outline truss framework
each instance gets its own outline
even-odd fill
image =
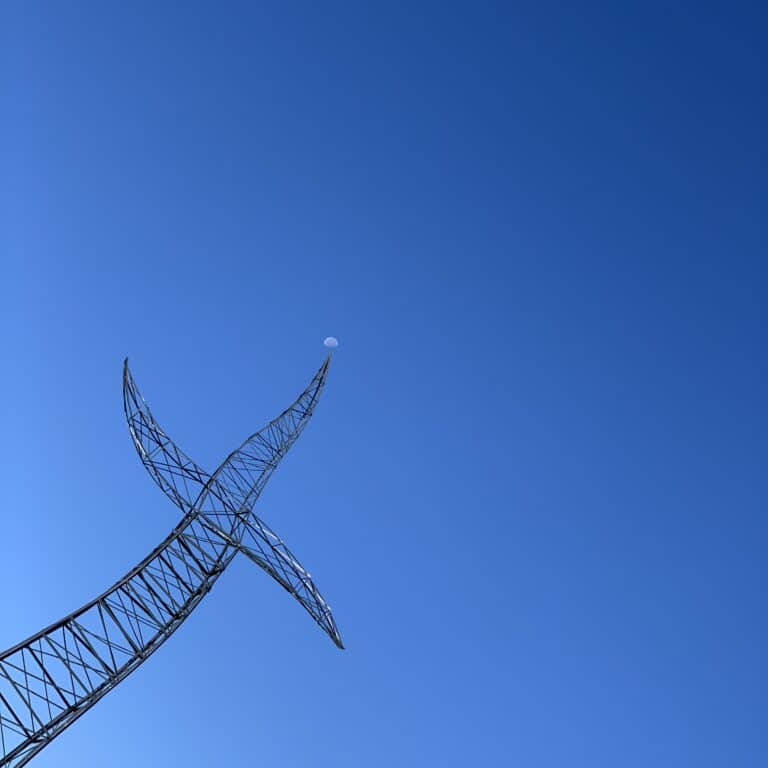
[[[131,373],[126,359],[123,374],[124,409],[130,433],[140,459],[151,476],[167,496],[186,514],[197,506],[197,497],[211,477],[181,450],[168,436],[155,420]],[[235,544],[219,520],[201,511],[201,520],[210,532],[237,547],[239,551],[263,569],[295,597],[339,648],[343,648],[341,638],[328,605],[314,584],[310,575],[275,532],[253,512],[244,520],[241,540]],[[313,378],[316,390],[310,385],[294,404],[230,455],[224,464],[222,473],[230,484],[243,488],[250,487],[261,490],[287,448],[281,447],[287,439],[291,445],[306,424],[304,410],[295,403],[303,403],[304,408],[312,407],[324,384],[330,359],[330,355]]]
[[[326,359],[308,386],[288,409],[241,445],[209,476],[175,447],[152,418],[125,365],[124,372],[124,403],[132,437],[145,466],[161,487],[185,513],[179,523],[151,553],[103,594],[35,635],[0,654],[0,768],[20,768],[146,660],[176,630],[209,591],[234,556],[242,551],[296,597],[339,647],[343,646],[329,609],[306,572],[277,536],[251,510],[269,477],[311,417],[325,382],[330,358]]]

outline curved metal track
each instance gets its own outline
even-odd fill
[[[152,654],[175,631],[207,593],[240,548],[251,509],[272,472],[303,429],[312,414],[325,381],[329,361],[325,361],[307,388],[283,414],[246,440],[203,484],[193,504],[189,505],[184,517],[160,545],[106,592],[59,621],[0,654],[0,768],[20,768]],[[250,458],[253,444],[269,449],[269,456],[258,469]],[[289,590],[289,581],[276,572],[272,575]],[[297,573],[305,572],[293,561]],[[217,521],[215,534],[210,521]],[[242,474],[247,465],[251,473]]]

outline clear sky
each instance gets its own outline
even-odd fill
[[[0,647],[9,646],[96,595],[147,553],[178,520],[178,512],[143,472],[123,423],[119,375],[125,354],[160,424],[207,469],[291,401],[320,365],[326,335],[340,338],[323,400],[312,422],[259,499],[258,510],[301,558],[332,606],[348,649],[340,653],[283,590],[247,561],[238,558],[186,624],[157,654],[37,758],[35,768],[174,766],[278,767],[507,766],[526,768],[768,766],[766,659],[765,158],[763,21],[757,4],[702,3],[46,3],[11,0],[0,9],[0,238],[1,403]]]

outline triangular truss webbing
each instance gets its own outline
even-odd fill
[[[20,768],[152,654],[180,625],[210,589],[241,546],[253,506],[266,481],[311,416],[324,383],[328,360],[290,409],[242,444],[203,485],[193,504],[187,506],[183,519],[161,544],[106,592],[65,618],[0,654],[0,768]],[[252,444],[260,446],[257,453],[247,446]],[[215,534],[209,521],[217,521]]]
[[[135,383],[126,361],[123,379],[124,407],[130,433],[140,459],[151,476],[168,497],[185,513],[196,506],[198,495],[210,476],[176,445],[157,422]],[[309,386],[288,409],[258,432],[251,436],[229,456],[223,467],[220,481],[243,492],[248,488],[248,502],[252,505],[283,454],[298,437],[324,386],[330,361],[330,355],[318,371]],[[242,537],[238,544],[239,551],[262,568],[296,598],[339,648],[343,646],[339,632],[327,603],[313,582],[310,575],[275,532],[255,514],[251,513],[243,522]],[[231,538],[219,519],[203,511],[200,517],[212,533],[231,543]]]

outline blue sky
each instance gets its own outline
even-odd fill
[[[155,656],[37,758],[35,766],[431,766],[762,766],[766,765],[765,476],[765,121],[761,111],[760,10],[742,3],[519,4],[73,3],[9,2],[0,10],[0,229],[1,409],[0,646],[7,647],[94,596],[146,554],[177,521],[177,511],[143,473],[123,424],[119,378],[125,354],[159,422],[208,469],[300,392],[322,359],[325,335],[341,339],[323,399],[309,427],[259,500],[259,511],[300,557],[333,607],[348,650],[340,653],[285,593],[249,563],[237,560],[186,624]]]

